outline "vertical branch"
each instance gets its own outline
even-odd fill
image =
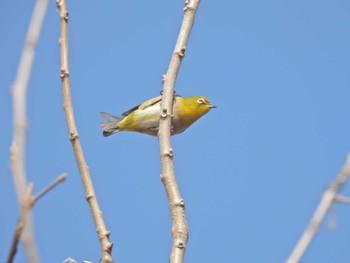
[[[345,163],[341,170],[337,176],[334,180],[324,192],[322,196],[321,200],[308,225],[288,259],[287,258],[286,263],[296,263],[300,261],[306,250],[309,246],[312,240],[316,234],[322,221],[333,202],[338,202],[337,194],[343,186],[347,179],[350,174],[350,154],[349,154]]]
[[[13,125],[14,133],[12,143],[10,149],[11,169],[19,204],[22,206],[23,199],[26,194],[26,188],[27,182],[25,168],[26,135],[27,127],[26,104],[26,95],[28,83],[30,76],[33,62],[35,54],[35,50],[47,8],[48,2],[47,0],[37,0],[32,15],[20,60],[18,69],[16,79],[12,88],[13,98],[13,108],[14,120]],[[23,232],[22,238],[28,259],[29,262],[40,262],[34,238],[34,233],[31,213],[29,211],[26,225]]]
[[[193,25],[196,12],[200,3],[200,0],[191,0],[190,2],[186,0],[184,10],[184,17],[175,48],[166,75],[163,79],[164,88],[162,97],[159,130],[158,138],[160,146],[160,152],[162,168],[162,172],[161,179],[165,188],[168,200],[172,222],[172,249],[170,259],[170,263],[178,263],[183,262],[184,255],[188,239],[188,228],[185,213],[185,206],[184,201],[179,191],[174,170],[173,155],[170,138],[171,134],[171,125],[174,89],[181,62],[185,54],[186,47],[191,30]]]
[[[102,214],[94,190],[88,167],[86,162],[80,142],[75,122],[73,108],[70,91],[69,69],[68,62],[68,12],[66,6],[66,0],[57,0],[56,2],[60,17],[61,28],[60,39],[59,39],[61,54],[61,71],[60,75],[62,83],[62,88],[64,104],[64,108],[68,129],[69,137],[75,156],[85,191],[86,199],[89,205],[92,216],[95,224],[98,237],[102,250],[102,263],[112,263],[112,258],[111,254],[112,248],[112,244],[109,239],[110,233],[106,228]]]

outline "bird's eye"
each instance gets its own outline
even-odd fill
[[[205,100],[202,98],[201,98],[196,101],[200,104],[205,104]]]

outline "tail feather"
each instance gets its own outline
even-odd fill
[[[105,122],[101,123],[101,126],[103,130],[103,136],[106,137],[111,135],[119,131],[118,127],[118,123],[124,118],[120,117],[114,116],[105,112],[101,112],[101,116]]]

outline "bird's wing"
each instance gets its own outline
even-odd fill
[[[130,109],[129,110],[122,113],[122,116],[125,117],[132,113],[134,111],[138,109],[142,109],[141,110],[156,104],[160,102],[162,98],[162,96],[158,96],[158,97],[153,98],[146,101],[141,104],[138,105]]]
[[[154,105],[161,102],[162,98],[161,94],[160,96],[155,97],[144,102],[143,103],[136,106],[130,109],[129,110],[122,113],[122,116],[125,117],[132,113],[134,111],[138,109],[142,110]],[[174,98],[175,101],[176,97],[180,97],[179,95],[175,95]]]
[[[157,96],[157,97],[150,99],[146,101],[140,105],[139,104],[139,109],[141,109],[141,110],[149,107],[161,102],[162,98],[162,96]]]

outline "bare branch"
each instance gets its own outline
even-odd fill
[[[26,191],[27,180],[25,170],[25,158],[26,136],[27,125],[26,108],[26,95],[28,83],[30,76],[33,62],[35,54],[35,50],[47,8],[48,2],[47,0],[37,0],[33,12],[27,33],[18,68],[16,79],[12,88],[13,97],[14,133],[10,153],[12,175],[14,180],[19,204],[21,204]],[[37,250],[34,239],[34,234],[31,214],[29,213],[27,221],[22,237],[29,263],[40,262],[39,256]]]
[[[170,138],[171,134],[171,118],[173,110],[173,96],[177,75],[183,58],[185,54],[187,42],[193,25],[196,12],[200,3],[200,0],[193,0],[189,2],[186,0],[184,10],[184,17],[175,48],[166,75],[161,78],[164,86],[162,98],[158,139],[160,146],[160,152],[162,168],[162,172],[161,179],[164,185],[167,195],[172,221],[172,237],[173,241],[172,246],[172,250],[170,258],[170,263],[179,263],[183,262],[184,255],[188,239],[188,228],[185,213],[185,203],[179,191],[174,170],[173,155],[173,151]]]
[[[64,173],[62,174],[56,178],[57,179],[53,182],[39,193],[35,196],[34,197],[34,203],[36,202],[46,194],[52,189],[57,186],[57,185],[67,179],[67,175],[68,174]]]
[[[345,163],[341,170],[335,179],[324,192],[320,202],[317,208],[312,217],[308,226],[305,230],[291,254],[285,263],[296,263],[300,261],[306,250],[309,246],[312,240],[316,234],[322,221],[333,202],[337,202],[337,194],[343,186],[347,179],[350,174],[350,154],[349,154]]]
[[[22,205],[21,212],[18,219],[12,242],[11,243],[10,251],[6,262],[8,263],[12,263],[14,258],[17,251],[17,246],[22,234],[24,228],[27,223],[28,216],[29,216],[32,208],[35,204],[41,197],[67,178],[67,174],[64,173],[56,178],[56,180],[41,192],[38,195],[34,196],[32,195],[33,189],[33,185],[32,183],[27,186],[27,190],[23,197],[22,201]]]
[[[111,254],[112,248],[112,244],[109,239],[110,233],[106,228],[102,214],[94,190],[88,167],[86,162],[80,142],[75,122],[73,108],[70,91],[69,69],[68,60],[68,12],[66,6],[66,0],[57,0],[56,2],[58,10],[59,10],[61,26],[60,40],[59,40],[61,52],[61,71],[60,75],[62,83],[62,87],[64,103],[64,107],[68,129],[69,136],[78,166],[85,191],[86,199],[89,205],[91,211],[102,250],[102,263],[112,263],[112,258]]]
[[[350,197],[339,195],[335,196],[334,202],[335,201],[340,203],[349,204],[350,204]]]

